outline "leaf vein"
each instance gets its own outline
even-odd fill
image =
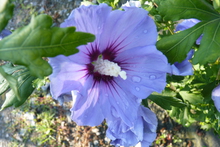
[[[219,21],[220,19],[220,18],[216,19],[215,19],[211,21],[209,21],[206,23],[205,23],[202,25],[196,28],[189,33],[189,34],[184,37],[177,43],[165,52],[166,53],[168,53],[169,52],[175,48],[180,44],[187,38],[194,33],[203,27],[207,26],[207,25],[216,21]]]
[[[76,42],[72,42],[63,44],[52,45],[40,46],[34,46],[22,47],[24,46],[18,47],[13,47],[4,49],[0,49],[0,52],[8,51],[23,50],[29,50],[30,48],[35,49],[40,49],[49,48],[60,47],[68,45],[75,44],[78,42],[81,42],[79,41],[74,41]]]
[[[188,10],[192,10],[199,11],[203,13],[207,13],[216,17],[219,17],[219,14],[211,13],[213,12],[206,11],[202,9],[196,8],[192,8],[180,6],[174,6],[174,8],[179,9],[184,9],[185,11]],[[179,14],[178,13],[178,15],[179,15]]]

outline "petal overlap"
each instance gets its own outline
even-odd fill
[[[157,124],[156,116],[148,109],[141,106],[141,100],[148,97],[153,92],[162,92],[166,84],[166,77],[167,73],[171,73],[171,67],[166,58],[161,52],[157,50],[155,44],[157,40],[157,31],[156,26],[152,18],[148,16],[148,12],[141,8],[131,7],[123,7],[124,11],[118,10],[114,10],[105,4],[101,4],[97,6],[82,6],[72,11],[67,20],[61,24],[61,27],[75,26],[77,31],[92,33],[96,36],[95,41],[78,47],[79,51],[78,53],[67,57],[62,55],[49,59],[49,62],[53,69],[52,75],[50,75],[51,85],[51,92],[54,99],[65,99],[67,96],[72,98],[73,104],[71,111],[71,118],[79,125],[85,125],[94,126],[98,125],[105,119],[109,128],[107,132],[109,138],[112,139],[112,144],[118,145],[134,145],[140,142],[148,146],[155,138],[155,132]],[[112,72],[115,72],[114,67],[125,74],[123,78]],[[97,64],[102,66],[103,70],[109,69],[103,74],[98,68]]]

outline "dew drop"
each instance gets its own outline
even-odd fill
[[[122,99],[123,103],[125,106],[125,107],[130,105],[129,104],[126,100],[127,99]]]
[[[147,32],[147,30],[142,31],[146,34]]]
[[[156,76],[155,75],[151,75],[150,74],[149,79],[154,80],[152,79],[156,79]]]
[[[140,88],[138,87],[134,88],[138,91],[140,91]]]
[[[141,80],[141,78],[137,76],[133,76],[132,79],[133,82],[139,83]]]
[[[118,104],[119,106],[119,102],[115,102]]]
[[[115,108],[113,107],[112,106],[111,112],[113,116],[117,118],[118,116],[119,118],[119,116]]]
[[[136,101],[138,104],[142,102],[142,99],[136,99]]]
[[[107,97],[110,95],[106,94],[104,95]]]
[[[98,25],[98,29],[101,29],[100,25],[99,27]]]

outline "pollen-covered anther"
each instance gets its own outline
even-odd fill
[[[100,56],[95,62],[93,62],[94,67],[94,71],[97,72],[98,72],[103,75],[114,76],[114,77],[118,77],[118,74],[122,79],[126,80],[127,79],[126,72],[121,70],[121,68],[122,67],[118,66],[118,64],[105,59],[104,61]]]

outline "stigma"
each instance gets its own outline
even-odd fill
[[[118,64],[105,59],[103,61],[102,55],[100,55],[97,60],[92,63],[94,66],[94,72],[98,72],[103,75],[111,76],[116,77],[120,76],[123,80],[126,80],[127,78],[126,72],[120,69],[122,68],[118,65]]]

